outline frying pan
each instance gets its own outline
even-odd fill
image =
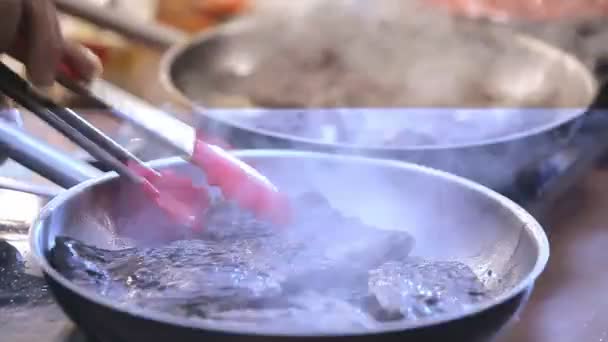
[[[264,116],[286,117],[300,115],[304,110],[286,110],[255,107],[247,96],[239,92],[244,78],[235,76],[244,65],[254,65],[260,55],[267,53],[265,45],[251,39],[260,24],[261,16],[245,16],[189,39],[175,39],[172,44],[166,40],[164,46],[173,45],[164,56],[161,67],[161,80],[176,103],[185,108],[186,115],[179,118],[206,130],[211,134],[226,138],[234,148],[288,148],[404,160],[429,166],[467,177],[517,199],[530,198],[519,184],[538,182],[529,188],[542,189],[550,177],[535,174],[541,169],[554,169],[550,160],[563,158],[559,155],[565,145],[583,155],[587,146],[571,140],[587,117],[586,111],[596,96],[598,85],[590,71],[573,56],[528,36],[515,34],[510,30],[480,23],[462,22],[464,26],[478,27],[473,34],[489,40],[495,48],[497,62],[510,51],[521,52],[522,58],[505,59],[502,71],[520,72],[549,66],[548,78],[539,91],[553,94],[547,109],[522,109],[534,94],[524,94],[521,102],[515,102],[508,108],[454,108],[467,105],[456,100],[447,107],[356,110],[347,123],[371,121],[379,135],[399,131],[416,133],[422,127],[432,127],[433,142],[424,144],[405,142],[387,147],[377,142],[360,141],[356,143],[291,133],[285,133],[251,124],[252,118]],[[70,0],[62,0],[57,2],[61,9],[103,24],[91,11],[85,13],[74,6]],[[292,9],[280,1],[262,2],[268,10],[283,13]],[[456,139],[446,140],[453,132],[466,132]],[[315,1],[306,1],[298,4],[304,8]],[[111,25],[113,29],[126,32],[120,25]],[[320,118],[317,127],[327,123]],[[562,174],[564,170],[555,170],[554,174]],[[130,26],[131,37],[136,28]],[[315,116],[314,110],[307,110],[310,115]],[[317,118],[324,114],[317,112]]]
[[[122,182],[112,172],[86,181],[59,194],[46,205],[30,230],[31,249],[58,303],[69,316],[85,333],[99,341],[199,341],[205,339],[220,341],[356,340],[425,341],[444,339],[463,341],[484,341],[496,334],[523,305],[547,262],[549,251],[548,241],[541,227],[532,216],[510,200],[474,182],[440,171],[398,161],[300,151],[251,150],[234,152],[237,156],[255,164],[280,186],[293,193],[310,190],[320,191],[339,210],[385,229],[406,229],[417,239],[414,254],[432,259],[459,260],[471,266],[489,287],[497,291],[497,296],[459,313],[450,313],[417,322],[392,324],[364,333],[345,332],[320,335],[254,328],[241,329],[182,319],[155,312],[117,304],[109,297],[104,297],[71,283],[51,266],[48,257],[57,235],[66,235],[101,248],[120,248],[117,237],[127,228],[124,223],[137,212],[127,212],[112,204],[125,200]],[[14,128],[0,123],[0,135],[10,134],[13,151],[21,151],[21,160],[36,158],[33,140]],[[180,159],[167,159],[152,163],[159,168],[172,168],[201,180],[203,175]],[[58,168],[65,160],[51,156],[37,171],[43,173],[45,168],[62,169],[74,175],[82,175],[81,169],[72,170],[75,160]],[[153,224],[144,228],[151,234],[158,228]],[[362,206],[361,198],[374,205]],[[495,276],[487,276],[490,269]],[[76,179],[68,176],[59,179]]]

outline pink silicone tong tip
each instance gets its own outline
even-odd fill
[[[288,199],[265,177],[252,167],[233,156],[218,146],[207,143],[203,140],[205,136],[202,132],[197,132],[197,138],[191,162],[201,168],[206,174],[208,184],[219,187],[227,200],[235,201],[241,207],[251,210],[260,217],[266,218],[279,225],[287,224],[290,219],[290,208]]]
[[[287,225],[291,219],[291,209],[289,201],[270,181],[256,170],[233,156],[217,145],[209,144],[202,139],[206,137],[197,131],[197,138],[191,162],[205,172],[208,184],[219,187],[227,200],[236,202],[239,206],[252,211],[260,218],[267,219],[278,225]],[[206,188],[195,186],[190,179],[169,170],[161,171],[155,171],[138,164],[130,163],[129,167],[145,179],[144,190],[153,201],[171,217],[176,220],[192,227],[193,231],[202,231],[204,222],[204,212],[209,208],[210,198]]]
[[[189,178],[181,176],[174,172],[169,170],[157,172],[134,163],[128,163],[130,168],[145,179],[144,188],[145,193],[167,214],[173,219],[185,225],[192,226],[193,230],[198,231],[202,230],[202,217],[210,202],[209,194],[205,188],[195,186]]]

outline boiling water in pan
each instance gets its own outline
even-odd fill
[[[489,292],[470,268],[458,262],[431,262],[409,256],[413,246],[413,237],[402,231],[380,230],[338,213],[318,194],[305,194],[295,199],[295,223],[283,230],[260,221],[229,204],[219,203],[207,213],[207,228],[201,235],[160,246],[109,251],[96,248],[66,237],[59,237],[52,252],[52,262],[59,271],[76,283],[109,297],[123,305],[135,305],[145,309],[190,319],[239,326],[250,325],[267,329],[297,332],[333,332],[371,329],[389,321],[411,321],[461,310],[490,297]]]

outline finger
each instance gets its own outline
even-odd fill
[[[28,52],[23,61],[25,63],[30,80],[36,85],[42,87],[48,87],[53,84],[55,77],[63,52],[62,36],[59,27],[56,10],[53,1],[41,0],[24,0],[24,20]]]
[[[20,0],[0,0],[0,12],[2,15],[2,31],[0,34],[0,52],[7,52],[12,45],[19,29],[19,25],[22,15],[22,5]]]
[[[81,45],[71,41],[64,41],[64,49],[63,62],[68,64],[68,65],[77,75],[77,77],[87,82],[99,77],[102,71],[102,64],[97,55],[87,48]]]
[[[7,109],[13,107],[13,105],[12,100],[11,100],[7,97],[4,95],[0,93],[0,111],[6,110]]]

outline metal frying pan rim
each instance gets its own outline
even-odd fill
[[[522,222],[522,226],[536,245],[537,255],[534,266],[530,272],[514,286],[500,295],[463,311],[438,315],[430,319],[423,319],[412,322],[400,322],[384,324],[380,327],[360,332],[310,333],[278,331],[248,327],[236,329],[232,327],[222,328],[222,324],[211,324],[194,320],[182,319],[169,314],[147,310],[133,306],[118,306],[110,298],[102,296],[92,290],[81,288],[66,278],[53,268],[47,260],[47,256],[40,243],[43,238],[42,232],[45,231],[43,222],[68,200],[91,188],[116,179],[117,175],[113,172],[107,173],[101,177],[84,182],[60,194],[49,202],[43,209],[32,225],[30,232],[29,241],[34,259],[40,266],[44,273],[69,290],[92,302],[133,316],[186,328],[193,328],[226,333],[267,336],[302,337],[358,336],[382,333],[389,333],[426,327],[449,322],[477,314],[516,297],[532,285],[546,267],[550,253],[548,239],[540,224],[527,212],[513,201],[486,187],[464,178],[442,171],[415,164],[392,160],[353,156],[334,155],[325,153],[301,151],[253,150],[241,150],[234,154],[239,157],[268,157],[277,156],[277,151],[282,157],[293,158],[304,158],[321,161],[326,160],[380,165],[378,166],[411,170],[428,174],[455,183],[490,199],[503,206]],[[151,167],[159,168],[185,163],[182,159],[176,157],[150,162]]]
[[[262,129],[254,129],[237,121],[226,119],[214,114],[195,104],[175,83],[172,76],[174,62],[192,46],[199,45],[218,36],[240,30],[253,22],[253,18],[243,17],[222,25],[218,28],[200,33],[190,40],[172,46],[162,57],[160,63],[160,82],[170,96],[180,103],[190,108],[196,115],[200,115],[247,132],[304,144],[322,146],[328,148],[354,149],[366,151],[380,151],[389,152],[473,148],[488,145],[504,143],[510,141],[524,138],[554,129],[583,115],[593,102],[597,94],[599,87],[598,81],[594,78],[590,70],[577,58],[573,55],[548,43],[527,35],[504,30],[500,32],[501,38],[511,36],[515,42],[532,50],[544,56],[561,56],[563,61],[570,69],[575,70],[575,74],[580,75],[590,95],[583,108],[554,108],[558,110],[572,110],[571,115],[566,115],[561,119],[529,130],[502,136],[497,138],[483,139],[473,142],[445,144],[402,146],[371,146],[343,143],[329,143],[318,140]]]

